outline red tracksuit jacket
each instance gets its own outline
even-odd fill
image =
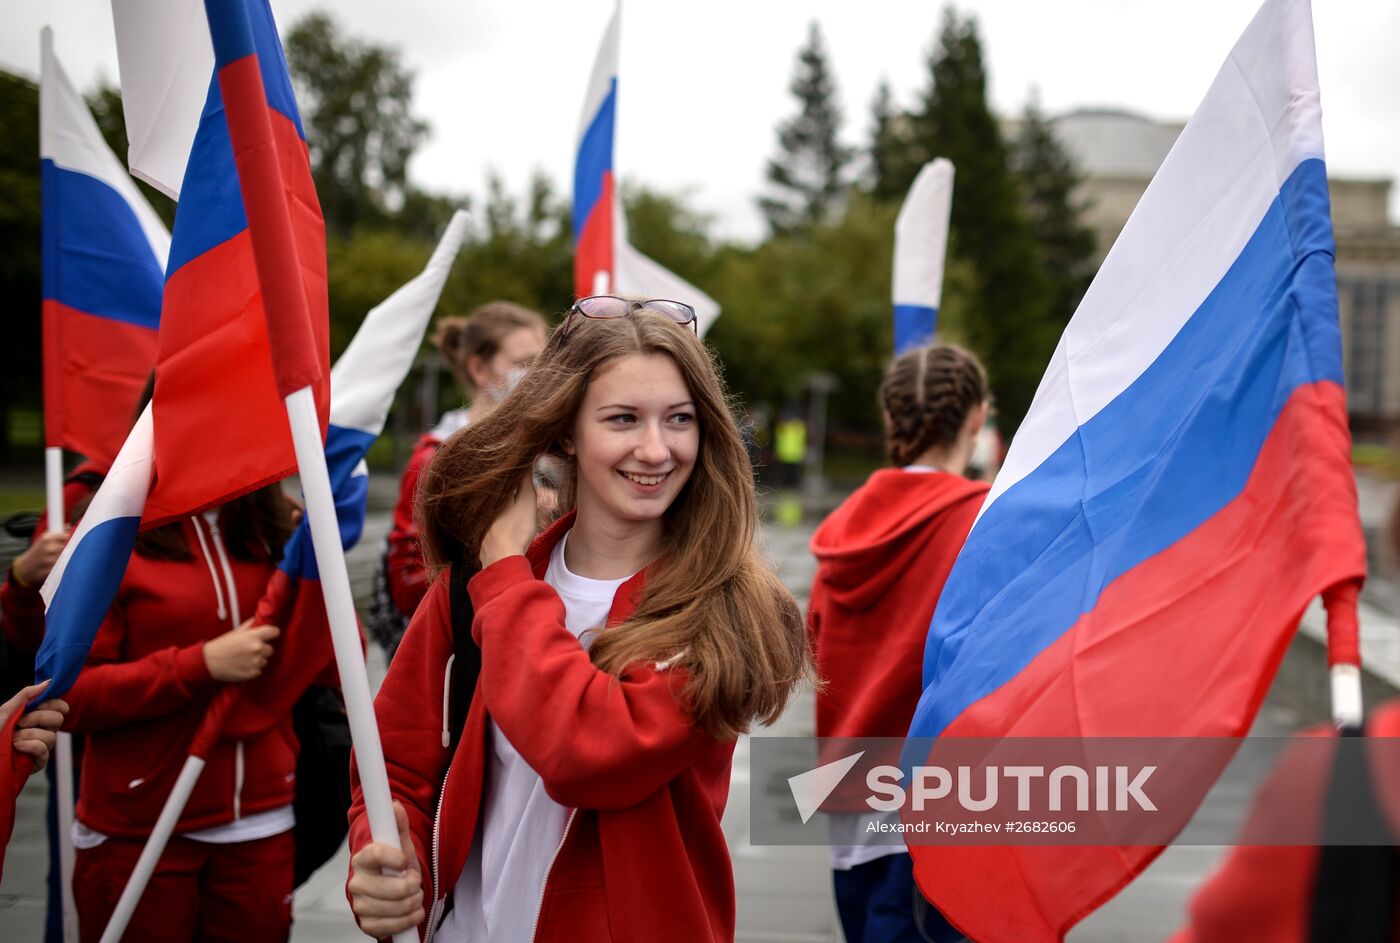
[[[535,941],[616,941],[628,943],[733,941],[735,904],[732,870],[720,822],[726,800],[734,743],[721,743],[693,725],[674,695],[679,679],[653,666],[638,666],[618,678],[598,670],[565,624],[565,607],[553,588],[542,581],[553,546],[574,521],[570,513],[537,538],[527,555],[502,559],[475,576],[468,587],[475,609],[473,632],[483,651],[480,677],[455,755],[447,756],[448,660],[453,650],[448,580],[436,580],[418,609],[375,702],[392,793],[408,813],[430,911],[419,931],[429,940],[465,864],[477,824],[486,766],[488,714],[541,778],[551,799],[574,810],[542,893]],[[352,854],[371,840],[359,783],[355,776],[350,835]],[[631,613],[644,576],[640,573],[618,589],[607,624],[614,625]]]
[[[148,835],[185,761],[209,700],[220,685],[209,674],[203,656],[203,643],[238,625],[235,616],[250,617],[275,567],[271,561],[244,562],[224,553],[236,586],[239,613],[229,603],[219,551],[221,538],[202,519],[181,522],[193,559],[182,561],[151,560],[133,553],[110,612],[98,632],[85,667],[67,698],[71,708],[64,729],[88,734],[82,769],[83,787],[76,811],[78,821],[104,834],[134,838]],[[214,748],[177,826],[178,833],[226,824],[244,816],[293,802],[297,746],[289,714],[282,725],[254,740],[235,743],[223,740]]]
[[[822,737],[906,737],[921,691],[921,671],[928,628],[943,585],[990,486],[941,472],[912,472],[890,468],[877,471],[819,526],[809,545],[819,564],[809,603],[809,628],[813,636],[818,670],[828,687],[817,695],[817,736]]]

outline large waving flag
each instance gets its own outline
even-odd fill
[[[720,314],[720,306],[712,297],[637,250],[629,241],[620,192],[613,169],[620,42],[620,8],[615,10],[605,31],[592,70],[580,122],[574,181],[573,218],[575,243],[575,291],[577,296],[611,293],[676,300],[690,304],[696,309],[698,333],[703,336]]]
[[[36,656],[35,681],[53,679],[45,697],[62,697],[73,685],[121,581],[135,542],[152,470],[152,411],[149,404],[135,423],[107,475],[41,589],[46,608],[44,639]]]
[[[893,278],[894,330],[894,352],[896,356],[933,340],[941,297],[953,187],[954,167],[946,158],[937,158],[924,166],[917,176],[900,210],[896,224]]]
[[[43,220],[43,321],[45,434],[48,447],[70,449],[106,465],[115,457],[131,426],[138,402],[155,362],[165,264],[170,245],[169,233],[103,139],[97,125],[54,54],[51,30],[43,30],[40,90],[40,138]]]
[[[910,736],[1241,736],[1247,732],[1307,603],[1318,594],[1352,599],[1366,566],[1351,467],[1311,15],[1308,0],[1267,0],[1239,41],[1128,222],[1063,336],[1029,412],[941,596],[926,646],[923,693]],[[1096,847],[914,847],[916,874],[923,892],[961,931],[982,942],[1053,940],[1139,873],[1160,849]]]
[[[185,170],[167,272],[155,396],[155,479],[146,506],[145,523],[149,526],[216,505],[289,474],[297,467],[283,399],[297,389],[314,386],[323,430],[327,419],[328,345],[324,227],[311,176],[306,144],[276,28],[266,0],[210,5],[209,26],[217,55],[216,68]],[[235,151],[233,134],[246,143]]]

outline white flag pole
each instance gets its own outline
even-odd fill
[[[75,854],[71,834],[74,817],[73,756],[71,733],[58,732],[56,744],[54,776],[57,785],[56,814],[60,900],[62,915],[62,934],[64,943],[78,943],[77,916],[71,890]],[[62,531],[65,525],[66,515],[63,494],[63,451],[61,447],[50,446],[45,448],[45,484],[47,515],[46,531]],[[55,62],[51,27],[41,29],[41,98],[47,97],[48,88],[42,73],[52,70]],[[41,122],[45,120],[45,109],[40,108]]]
[[[147,841],[100,939],[100,943],[119,943],[159,859],[205,766],[205,760],[193,755],[188,757]]]
[[[398,831],[356,618],[353,600],[323,448],[315,401],[311,387],[306,387],[285,397],[318,570],[367,814],[373,841],[399,849]],[[417,943],[418,935],[413,929],[394,934],[394,943]],[[411,856],[415,849],[405,849]]]

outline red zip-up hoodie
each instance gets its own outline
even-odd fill
[[[937,471],[918,472],[892,468],[878,470],[816,529],[809,546],[819,564],[809,603],[809,618],[819,674],[828,684],[817,696],[817,735],[821,737],[906,737],[922,689],[921,678],[925,640],[939,595],[990,485]]]
[[[252,563],[233,558],[223,546],[219,531],[201,517],[181,522],[192,559],[171,561],[132,555],[112,607],[97,634],[84,669],[66,699],[71,706],[64,728],[87,734],[77,820],[106,835],[136,838],[148,835],[186,759],[209,700],[221,685],[210,676],[203,655],[203,643],[233,628],[252,615],[275,567],[270,559]],[[230,823],[237,818],[292,803],[295,788],[296,742],[289,714],[281,725],[248,742],[222,741],[214,748],[177,825],[177,834]],[[228,592],[231,575],[237,606]]]
[[[542,580],[553,547],[574,521],[570,513],[537,538],[525,556],[506,557],[474,576],[468,588],[476,612],[472,631],[482,650],[481,672],[456,753],[449,759],[446,709],[453,640],[447,579],[434,582],[411,624],[375,702],[392,794],[406,809],[424,881],[429,912],[419,933],[431,940],[473,845],[487,765],[487,715],[538,774],[552,800],[573,810],[542,890],[521,887],[519,894],[540,894],[536,943],[588,940],[628,943],[733,941],[735,902],[732,868],[720,822],[727,796],[734,743],[720,743],[692,723],[676,697],[682,685],[675,671],[649,665],[632,667],[619,678],[598,670],[565,623],[565,607],[554,589]],[[352,765],[354,800],[350,813],[352,854],[371,840],[359,782]],[[640,573],[619,587],[606,624],[615,625],[633,611],[644,580]]]

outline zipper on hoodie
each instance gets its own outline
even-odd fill
[[[553,867],[563,848],[578,810],[576,808],[571,810],[561,837],[550,859],[541,882],[531,937],[531,943],[536,939],[538,932],[538,925],[541,914],[548,881]]]
[[[233,801],[234,822],[241,819],[241,793],[243,788],[245,772],[244,761],[244,744],[241,740],[235,744],[235,787]]]
[[[440,905],[439,896],[439,877],[440,819],[453,757],[449,756],[448,767],[444,773],[434,816],[431,843],[430,877],[432,884],[433,902],[429,913],[424,943],[430,943],[436,931],[436,921]],[[450,745],[449,714],[450,706],[451,672],[455,657],[455,651],[448,659],[444,672],[443,683],[442,728],[442,747],[447,750]]]
[[[430,875],[433,895],[433,903],[428,915],[427,928],[423,943],[431,943],[437,929],[441,904],[439,882],[440,828],[441,814],[446,792],[446,786],[451,770],[451,760],[444,775],[435,811],[431,841]],[[409,848],[406,853],[415,853]]]

